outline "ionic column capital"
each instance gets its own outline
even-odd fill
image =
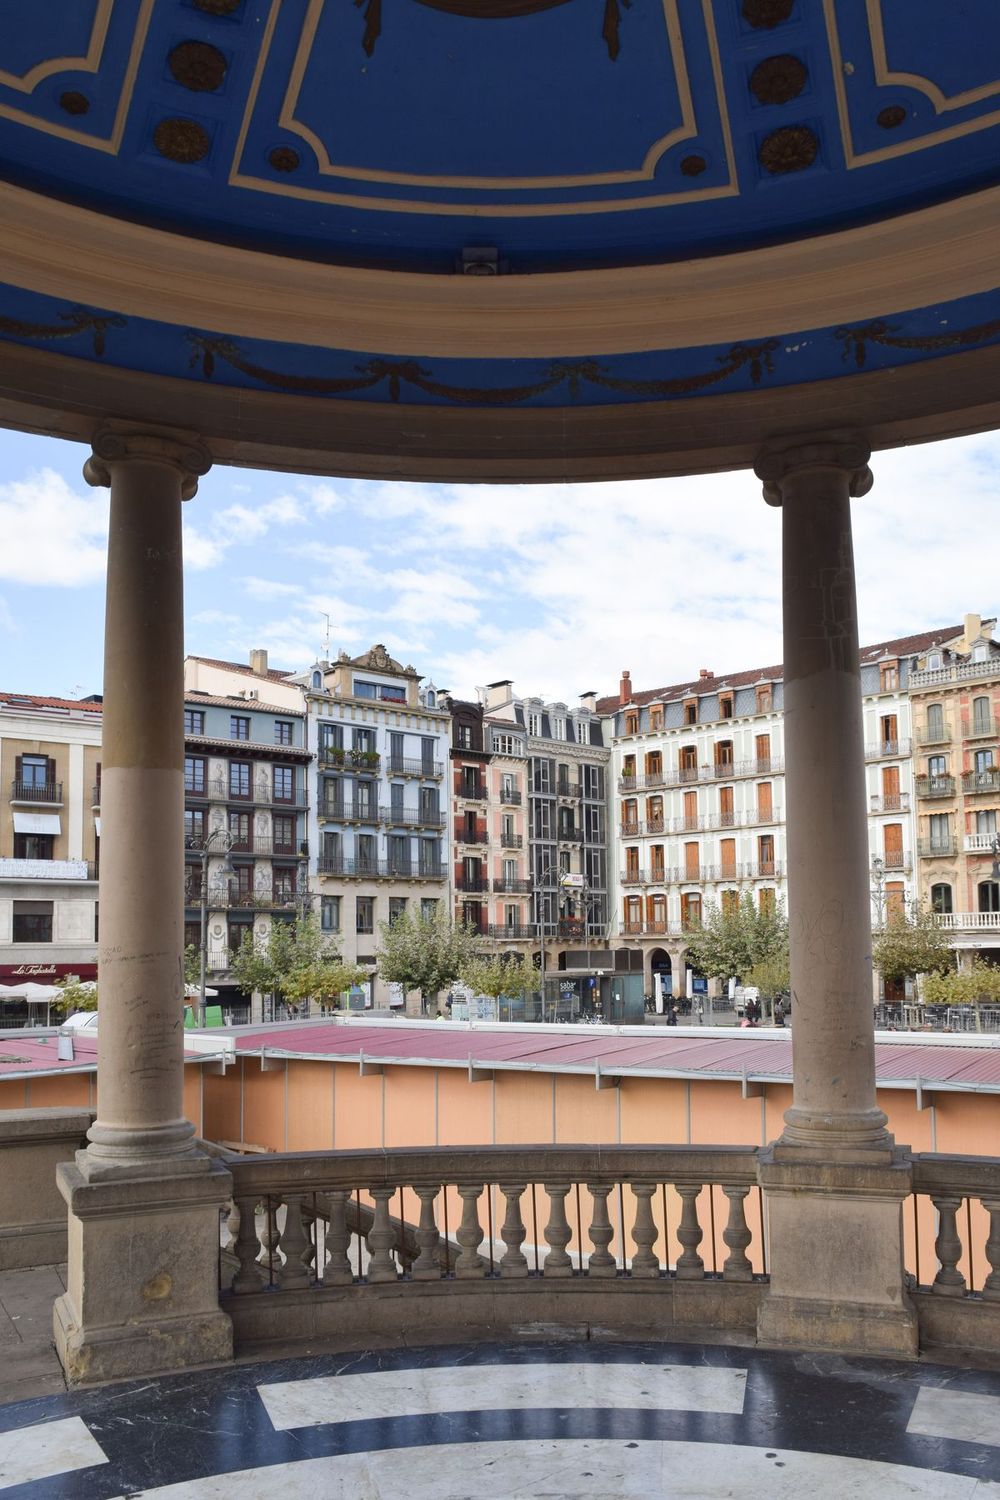
[[[97,432],[92,441],[92,455],[85,462],[83,472],[86,482],[95,487],[110,487],[114,468],[119,464],[134,462],[159,464],[174,470],[180,476],[180,493],[183,500],[192,499],[197,492],[198,479],[208,473],[212,463],[211,455],[195,436],[167,431],[121,429],[106,427]]]
[[[763,497],[769,505],[780,507],[784,501],[786,480],[802,474],[817,471],[836,470],[847,476],[849,496],[856,498],[867,494],[873,483],[873,477],[868,465],[871,449],[863,440],[841,435],[833,435],[786,446],[777,445],[763,449],[754,466],[754,472],[763,482]]]

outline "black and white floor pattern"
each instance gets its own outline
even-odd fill
[[[770,1500],[842,1500],[846,1497],[1000,1500],[1000,1373],[835,1357],[675,1345],[590,1343],[442,1348],[316,1357],[228,1368],[28,1401],[0,1408],[0,1500],[108,1500],[135,1495],[171,1500],[487,1500],[658,1500],[662,1497],[766,1497]]]

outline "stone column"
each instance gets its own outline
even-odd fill
[[[850,501],[869,492],[868,446],[847,436],[832,435],[763,452],[756,466],[768,503],[782,507],[785,785],[792,1012],[793,1099],[781,1138],[761,1156],[760,1180],[766,1194],[771,1245],[771,1284],[758,1321],[761,1341],[903,1355],[916,1353],[916,1317],[903,1289],[902,1204],[912,1185],[907,1154],[896,1152],[876,1100],[871,982],[871,938],[863,727]]]
[[[98,1115],[75,1165],[60,1167],[59,1186],[70,1208],[68,1293],[56,1305],[55,1340],[70,1379],[107,1379],[217,1360],[231,1354],[231,1324],[218,1308],[219,1209],[231,1189],[229,1174],[199,1150],[183,1106],[183,601],[181,508],[210,466],[209,454],[187,435],[110,426],[97,434],[84,473],[89,483],[111,488],[108,560],[102,759],[102,862],[100,886]]]

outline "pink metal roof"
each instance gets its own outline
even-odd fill
[[[59,1060],[55,1033],[45,1036],[24,1032],[0,1037],[0,1081],[8,1078],[67,1072],[95,1072],[97,1065],[97,1037],[95,1032],[73,1032],[74,1060]],[[203,1062],[216,1060],[211,1054],[185,1052],[185,1062]]]
[[[486,1066],[559,1071],[707,1076],[791,1081],[791,1037],[741,1031],[694,1033],[684,1029],[650,1028],[647,1033],[584,1028],[563,1032],[513,1026],[494,1029],[469,1029],[429,1022],[419,1025],[356,1022],[241,1030],[234,1038],[237,1053],[302,1054],[313,1058],[352,1059],[401,1064],[420,1062],[447,1067]],[[958,1044],[928,1035],[897,1042],[876,1042],[876,1077],[879,1084],[913,1086],[918,1077],[924,1085],[1000,1092],[1000,1047],[983,1041]]]

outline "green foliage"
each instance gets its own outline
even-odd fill
[[[231,961],[231,971],[236,982],[245,992],[275,995],[296,1003],[312,999],[328,1003],[357,983],[361,983],[369,977],[367,972],[356,965],[343,963],[338,946],[323,935],[316,918],[310,916],[294,922],[274,921],[266,935],[245,934]]]
[[[788,954],[765,957],[755,963],[743,978],[744,984],[756,987],[761,997],[767,1000],[773,1000],[778,994],[788,994],[790,983]]]
[[[407,911],[389,923],[380,923],[380,948],[376,956],[378,971],[384,982],[400,984],[405,992],[417,989],[425,1002],[452,984],[475,958],[478,945],[477,934],[469,927],[454,924],[443,914],[413,916]]]
[[[921,988],[925,1003],[954,1005],[963,1004],[974,1004],[981,1001],[1000,1003],[1000,968],[986,963],[976,956],[969,969],[927,973]]]
[[[776,901],[774,908],[761,911],[756,905],[750,892],[744,891],[735,907],[727,910],[714,903],[707,903],[702,924],[685,929],[683,936],[687,947],[687,962],[707,977],[726,979],[734,976],[743,983],[754,983],[750,975],[755,966],[767,961],[784,963],[787,974],[788,950],[788,926],[783,904]]]
[[[508,955],[495,954],[473,954],[462,967],[458,977],[476,994],[495,997],[519,995],[523,992],[537,991],[540,983],[539,972],[531,963],[520,954]]]
[[[332,1004],[355,985],[361,985],[369,979],[369,972],[360,966],[342,961],[339,957],[328,957],[316,960],[294,970],[286,977],[283,987],[283,993],[286,999],[296,1003],[313,999],[327,1005]]]
[[[81,981],[78,975],[67,975],[62,987],[62,994],[58,1002],[58,1008],[66,1015],[71,1015],[77,1012],[89,1012],[96,1011],[98,1007],[98,993],[96,981]],[[55,1003],[52,1008],[57,1008]]]
[[[886,979],[901,979],[911,975],[944,972],[954,967],[954,956],[945,931],[935,923],[933,916],[917,904],[909,916],[898,911],[891,914],[885,926],[873,931],[872,959],[874,967]]]
[[[190,944],[185,947],[184,954],[184,977],[186,986],[198,986],[200,982],[200,950],[197,945]]]

